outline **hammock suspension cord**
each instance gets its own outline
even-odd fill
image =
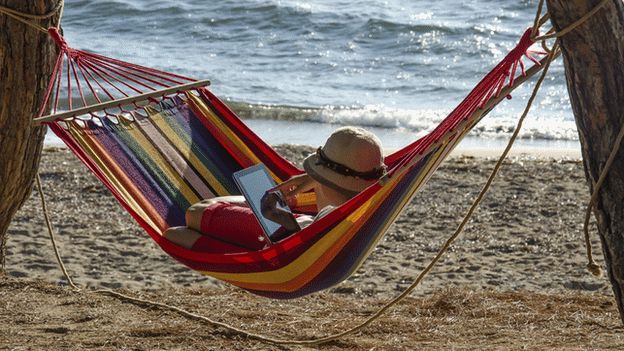
[[[277,339],[249,332],[225,323],[219,322],[203,316],[192,313],[177,307],[157,302],[136,298],[107,289],[92,290],[90,293],[106,294],[123,300],[139,304],[158,307],[177,312],[187,317],[206,322],[212,325],[225,328],[243,336],[270,343],[288,345],[317,345],[336,340],[359,331],[369,325],[378,318],[386,311],[409,295],[419,284],[452,244],[459,236],[487,192],[513,145],[527,116],[529,111],[551,63],[559,53],[559,40],[557,39],[550,50],[543,69],[525,109],[518,122],[513,134],[485,184],[462,221],[451,237],[447,240],[438,253],[412,284],[399,295],[391,300],[363,322],[343,332],[321,338],[306,340],[295,340]],[[39,179],[37,179],[38,188],[51,241],[56,253],[57,259],[66,278],[73,288],[80,292],[80,288],[74,285],[65,268],[57,249],[52,227],[46,210],[45,200]],[[589,213],[597,195],[598,191],[606,176],[621,142],[624,137],[624,125],[619,134],[613,149],[592,195],[592,199],[588,208]],[[560,32],[567,33],[583,23],[594,14],[605,4],[607,0],[604,0],[588,14]],[[545,23],[548,14],[538,21],[543,1],[541,0],[535,22]],[[555,37],[559,38],[562,34],[543,38],[535,37],[544,44],[544,40]],[[591,250],[588,244],[588,254],[591,258]],[[0,12],[5,12],[0,7]]]
[[[566,34],[572,31],[584,23],[607,4],[610,0],[603,0],[593,8],[587,13],[583,16],[563,29],[552,33],[539,36],[534,36],[534,41],[543,41],[549,39],[556,38],[560,38]],[[540,0],[538,8],[537,18],[541,12],[544,0]]]

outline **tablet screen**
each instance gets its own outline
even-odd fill
[[[242,193],[265,232],[269,238],[281,228],[281,225],[264,217],[261,212],[261,200],[266,191],[276,186],[276,184],[269,174],[264,164],[259,164],[254,166],[244,169],[233,174],[234,179]],[[288,207],[279,206],[289,211]]]

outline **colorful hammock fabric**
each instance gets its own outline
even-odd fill
[[[175,92],[159,97],[150,96],[145,107],[138,101],[129,101],[127,97],[195,81],[188,78],[70,48],[57,32],[51,28],[50,35],[59,44],[60,52],[41,114],[49,104],[57,113],[60,92],[66,95],[69,113],[36,119],[47,123],[51,128],[103,183],[138,223],[165,252],[192,269],[263,296],[275,298],[294,298],[331,287],[347,278],[359,267],[406,205],[450,152],[491,107],[492,102],[501,101],[503,88],[512,85],[518,66],[524,76],[523,56],[538,64],[531,49],[530,30],[525,33],[518,44],[435,129],[425,136],[386,157],[387,176],[329,214],[302,230],[261,251],[215,254],[196,252],[176,245],[161,236],[168,227],[185,225],[184,214],[189,206],[203,199],[239,193],[231,177],[233,172],[263,162],[278,182],[303,172],[278,154],[255,134],[221,101],[204,87]],[[314,196],[301,200],[298,211],[313,212]],[[108,102],[122,102],[93,112],[89,105]],[[74,108],[75,104],[83,105],[84,109]]]

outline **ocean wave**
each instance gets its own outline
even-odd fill
[[[312,122],[336,125],[353,125],[368,127],[406,130],[411,132],[423,134],[435,128],[447,115],[449,111],[428,109],[414,110],[390,108],[382,105],[305,107],[278,105],[254,104],[232,101],[226,102],[242,119],[255,119],[300,122]],[[550,140],[564,140],[575,141],[579,139],[575,123],[556,113],[543,111],[546,115],[529,117],[525,122],[519,137],[523,139]],[[488,115],[471,131],[470,135],[480,138],[508,138],[515,129],[520,113],[509,111]]]

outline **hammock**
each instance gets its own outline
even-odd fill
[[[49,29],[50,35],[59,46],[60,54],[36,122],[47,124],[104,184],[125,209],[164,251],[180,262],[195,270],[260,295],[275,298],[294,298],[328,288],[346,279],[358,268],[416,192],[422,187],[445,158],[479,120],[514,88],[540,69],[540,64],[534,56],[542,53],[531,50],[530,30],[526,31],[517,45],[438,126],[425,136],[386,157],[387,175],[378,182],[313,224],[263,250],[246,252],[200,253],[176,245],[161,236],[167,228],[185,224],[184,213],[189,206],[203,199],[239,193],[231,177],[233,172],[263,162],[278,183],[303,172],[282,157],[248,128],[229,108],[205,87],[208,83],[70,48],[55,29]],[[311,213],[315,212],[313,193],[297,199],[296,211]],[[60,93],[65,94],[68,112],[58,113]],[[525,72],[523,56],[536,64]],[[49,105],[53,115],[40,117]]]

